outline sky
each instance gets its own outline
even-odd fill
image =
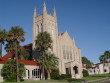
[[[2,29],[6,29],[8,32],[12,26],[19,26],[23,28],[26,33],[25,38],[26,36],[26,38],[25,42],[21,43],[21,45],[25,45],[31,43],[32,43],[32,29],[33,15],[33,11],[35,7],[37,9],[37,13],[38,15],[42,13],[43,5],[44,1],[46,1],[45,2],[47,6],[47,12],[50,14],[52,14],[53,9],[56,8],[57,15],[58,29],[59,33],[61,33],[67,31],[71,37],[74,37],[75,41],[76,44],[78,48],[81,48],[81,55],[87,57],[90,61],[95,62],[99,62],[99,56],[103,54],[105,50],[110,50],[110,0],[4,0],[0,0],[0,24]],[[6,54],[5,50],[3,50],[3,55]]]

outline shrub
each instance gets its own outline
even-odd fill
[[[64,79],[71,78],[71,74],[61,74],[61,79]]]
[[[51,73],[51,79],[56,79],[54,80],[60,79],[59,70],[53,70]]]
[[[5,63],[7,64],[4,64],[2,70],[1,68],[1,73],[3,77],[4,80],[10,82],[16,82],[17,77],[16,79],[17,73],[16,72],[17,68],[16,70],[16,64],[15,60],[10,60]],[[23,72],[25,72],[24,63],[20,63],[19,66],[19,73],[18,74],[19,78],[22,78],[23,77],[25,73]]]
[[[83,72],[83,77],[85,77],[89,76],[89,74],[87,70],[83,70],[82,74]]]
[[[10,76],[9,74],[5,80],[7,82],[16,82],[17,80],[16,81],[17,77],[16,79],[16,73],[11,73]]]

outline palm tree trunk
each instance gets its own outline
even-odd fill
[[[43,59],[42,71],[42,80],[45,80],[45,76],[44,67],[44,53],[43,51],[43,56],[42,61]]]
[[[48,72],[48,79],[50,79],[50,70],[46,71]]]
[[[15,40],[15,44],[16,54],[15,52],[16,60],[16,66],[17,70],[16,68],[17,78],[17,82],[21,81],[19,79],[18,73],[19,73],[18,61],[18,57],[17,46],[17,42]]]
[[[2,43],[0,41],[0,57],[2,57]]]

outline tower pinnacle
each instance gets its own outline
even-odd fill
[[[46,6],[45,2],[44,1],[43,9],[43,13],[47,13]]]
[[[56,16],[56,9],[54,7],[53,12],[53,16]]]
[[[36,15],[36,7],[34,10],[34,18]]]

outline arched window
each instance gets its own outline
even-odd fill
[[[37,30],[39,34],[39,26],[38,24],[37,27],[38,30]]]
[[[52,35],[53,40],[54,38],[54,30],[52,28],[52,34],[51,32]]]
[[[76,75],[77,73],[78,75],[78,67],[76,66],[74,66],[73,69]]]
[[[66,59],[66,57],[65,46],[63,46],[63,58]]]
[[[41,32],[43,32],[43,27],[41,23]]]
[[[70,60],[72,60],[72,51],[70,51]]]
[[[106,68],[105,70],[104,68],[104,72],[107,72]]]
[[[66,52],[67,50],[67,61],[69,58],[69,53],[68,46]]]
[[[39,24],[39,32],[41,32],[41,24]]]

